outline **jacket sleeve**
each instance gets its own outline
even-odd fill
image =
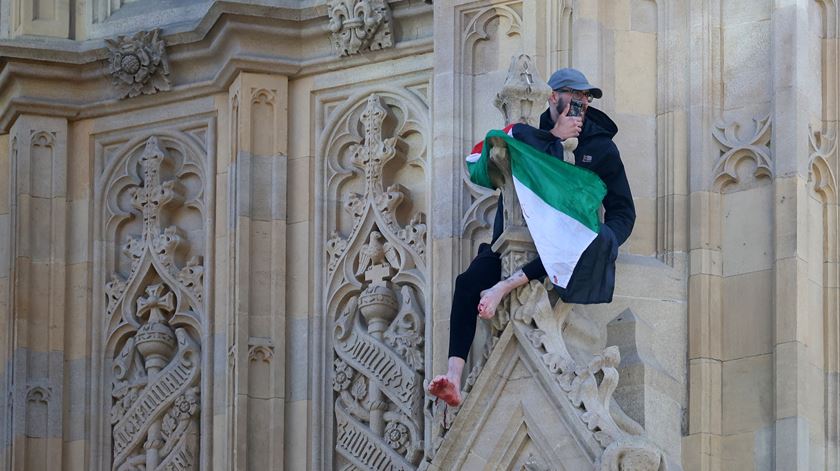
[[[523,266],[522,270],[528,280],[540,279],[548,274],[547,273],[541,261],[541,258],[538,256]]]
[[[630,235],[635,224],[636,214],[633,199],[623,164],[618,151],[615,146],[605,162],[607,166],[603,172],[598,172],[606,186],[607,192],[603,202],[605,211],[604,222],[613,232],[619,245],[623,244]]]
[[[563,141],[552,134],[548,131],[539,129],[526,124],[518,123],[512,127],[511,134],[517,140],[525,143],[538,150],[561,160],[564,158],[564,154]]]

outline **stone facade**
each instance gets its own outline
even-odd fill
[[[0,0],[0,467],[15,470],[197,469],[246,470],[453,469],[840,470],[840,251],[837,182],[840,121],[840,6],[831,0]],[[464,405],[453,411],[423,394],[427,379],[446,368],[450,298],[456,277],[490,234],[497,196],[468,182],[462,157],[487,130],[535,118],[544,108],[546,76],[563,65],[578,67],[605,92],[595,105],[612,116],[639,217],[618,258],[615,300],[609,305],[566,306],[537,282],[514,292],[493,322],[482,322],[468,364]],[[512,213],[499,249],[509,272],[534,250],[527,231]],[[495,155],[503,192],[505,154]]]

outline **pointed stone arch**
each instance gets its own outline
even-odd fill
[[[207,221],[212,205],[212,193],[208,188],[208,133],[196,132],[193,122],[182,129],[177,127],[143,132],[125,137],[117,135],[107,162],[99,160],[101,170],[96,181],[95,228],[101,241],[94,256],[96,267],[93,339],[94,371],[92,429],[101,440],[95,460],[97,469],[117,468],[124,465],[167,466],[176,462],[185,469],[197,469],[202,461],[201,431],[210,418],[208,379],[201,374],[209,369],[210,325],[205,267],[209,235]]]
[[[320,297],[325,313],[324,363],[329,372],[323,385],[326,428],[323,458],[338,468],[348,465],[364,467],[378,460],[400,469],[414,469],[424,460],[426,419],[423,413],[423,376],[430,347],[425,340],[429,321],[426,316],[428,255],[426,234],[428,133],[428,107],[416,94],[385,87],[356,93],[332,110],[316,148],[324,167],[321,191],[325,204],[322,209],[324,264],[320,271]]]

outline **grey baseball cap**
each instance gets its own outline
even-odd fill
[[[589,83],[583,73],[576,69],[572,68],[562,68],[553,73],[549,79],[548,84],[552,90],[558,90],[563,88],[567,88],[577,90],[588,90],[594,98],[602,98],[602,90]]]

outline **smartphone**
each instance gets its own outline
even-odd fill
[[[582,115],[584,103],[578,100],[572,99],[571,102],[569,111],[567,116],[572,117],[577,117]]]

